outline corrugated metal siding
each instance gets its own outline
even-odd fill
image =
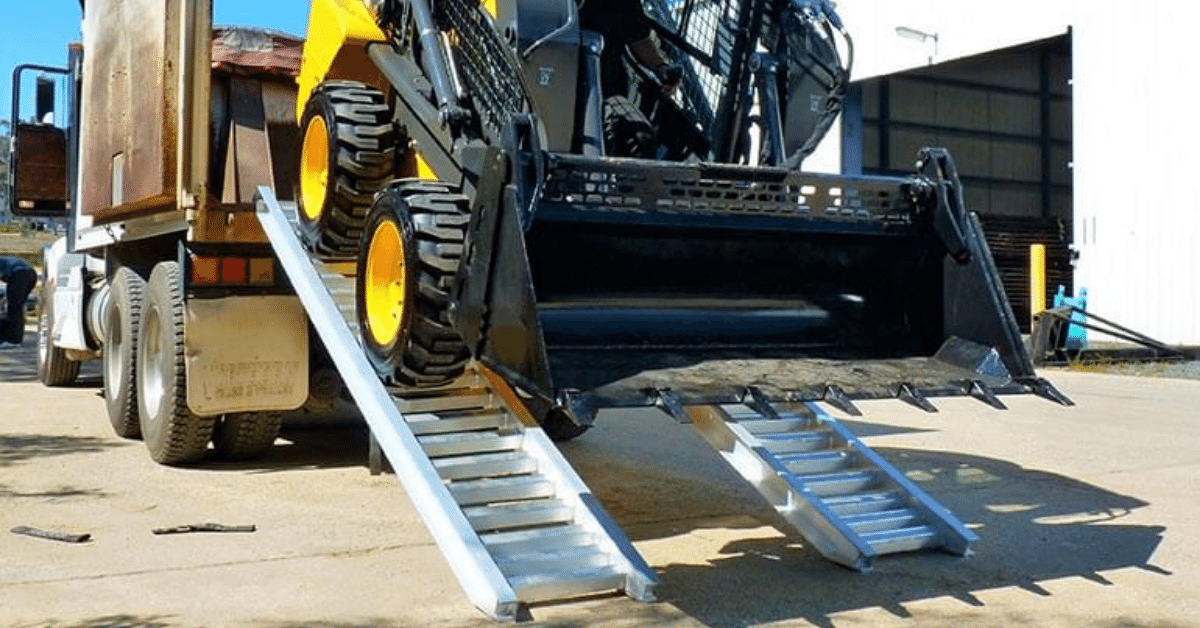
[[[877,76],[936,62],[1053,36],[1072,28],[1073,40],[1074,241],[1080,256],[1076,267],[1075,286],[1088,288],[1090,310],[1166,342],[1200,345],[1200,204],[1193,184],[1200,176],[1200,118],[1192,92],[1195,60],[1200,54],[1200,39],[1194,31],[1200,11],[1193,3],[1119,3],[1112,0],[1010,0],[1004,3],[954,0],[843,0],[838,7],[857,44],[856,78]],[[932,43],[901,39],[894,31],[898,25],[938,34],[936,55]]]

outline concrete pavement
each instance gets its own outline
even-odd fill
[[[856,574],[822,560],[687,427],[654,412],[605,412],[593,430],[563,449],[661,578],[660,602],[646,605],[615,596],[532,608],[533,625],[572,626],[1065,626],[1200,627],[1200,381],[1046,372],[1079,405],[1065,409],[1035,397],[1005,398],[1011,409],[1003,413],[971,399],[938,400],[939,414],[927,414],[897,402],[862,404],[866,416],[847,423],[982,536],[971,558],[924,554],[882,558],[871,573]],[[209,463],[185,470],[152,464],[140,443],[116,438],[105,417],[95,363],[76,387],[49,390],[37,384],[32,348],[0,349],[0,628],[127,628],[223,626],[356,628],[361,627],[490,625],[467,601],[394,477],[366,473],[366,432],[355,422],[291,421],[269,458],[251,464]],[[208,521],[258,526],[253,534],[152,535],[152,528]],[[90,543],[72,545],[10,534],[17,524],[93,535]]]

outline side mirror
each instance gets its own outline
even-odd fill
[[[55,125],[56,121],[66,119],[67,115],[56,115],[56,82],[52,75],[70,76],[66,69],[22,64],[14,70],[11,150],[8,176],[10,212],[16,216],[65,217],[69,208],[67,130]],[[30,70],[42,72],[36,78],[34,101],[36,116],[24,122],[21,116],[21,81],[23,73]]]

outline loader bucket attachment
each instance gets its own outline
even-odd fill
[[[1049,385],[1036,378],[977,220],[963,211],[952,162],[944,151],[927,151],[922,158],[927,172],[907,178],[863,178],[808,174],[785,169],[551,156],[542,196],[524,238],[537,319],[526,326],[540,330],[553,396],[583,424],[598,407],[740,402],[752,391],[768,400],[825,400],[853,407],[853,399],[899,398],[930,410],[929,396],[972,395],[997,406],[999,394],[1041,392]],[[502,354],[489,358],[503,366]]]

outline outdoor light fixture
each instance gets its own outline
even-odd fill
[[[896,34],[903,38],[921,42],[932,40],[933,44],[933,53],[929,57],[929,63],[932,64],[932,59],[938,55],[938,34],[928,32],[905,26],[897,26],[895,29]]]

